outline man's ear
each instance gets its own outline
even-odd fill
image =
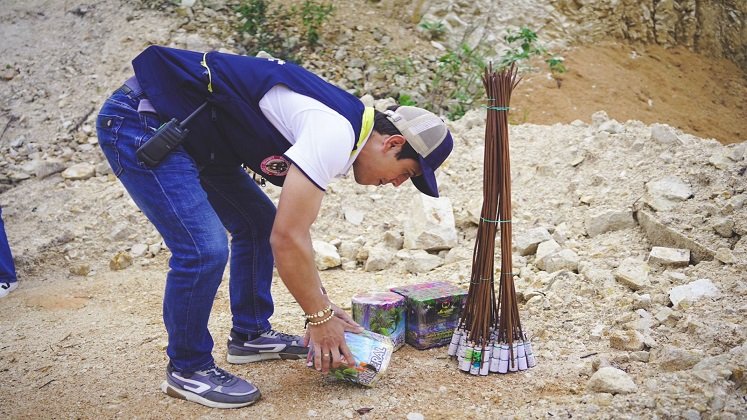
[[[386,150],[388,150],[392,148],[400,148],[405,144],[406,140],[402,135],[394,134],[396,135],[392,135],[385,139],[384,144]]]

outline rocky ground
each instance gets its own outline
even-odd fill
[[[747,367],[747,246],[746,139],[747,80],[736,65],[680,50],[613,44],[575,47],[565,53],[573,65],[560,89],[541,73],[529,74],[515,93],[517,104],[531,110],[511,127],[513,187],[514,261],[523,322],[534,344],[539,366],[525,373],[479,378],[461,374],[442,349],[419,351],[407,346],[395,353],[388,375],[373,389],[326,382],[300,362],[275,362],[231,368],[259,385],[264,398],[253,407],[232,411],[213,410],[165,397],[158,388],[165,363],[166,336],[161,321],[161,296],[169,252],[110,172],[98,148],[93,123],[97,107],[131,72],[129,62],[144,46],[154,43],[198,49],[219,48],[242,52],[226,2],[204,1],[187,10],[152,1],[83,3],[29,0],[8,2],[0,13],[0,87],[0,204],[19,270],[20,288],[0,303],[4,316],[0,326],[1,415],[8,418],[73,417],[358,417],[369,407],[367,418],[587,417],[602,418],[635,417],[742,418],[747,410],[745,371]],[[403,248],[403,239],[414,234],[409,215],[424,205],[409,184],[398,189],[361,187],[346,178],[330,187],[313,238],[332,245],[340,264],[321,273],[333,299],[346,308],[355,292],[434,280],[467,284],[481,193],[484,116],[479,109],[450,124],[456,140],[455,151],[439,175],[445,199],[434,205],[455,217],[450,228],[457,242],[439,253]],[[337,2],[337,20],[346,24],[329,27],[322,47],[306,63],[345,87],[380,97],[384,85],[416,92],[427,72],[396,78],[391,67],[359,65],[380,56],[404,56],[431,66],[440,50],[411,25],[386,26],[412,1]],[[276,277],[274,327],[301,334],[300,310]],[[210,321],[217,361],[226,357],[222,341],[231,325],[225,277]],[[700,98],[700,108],[676,100],[677,96]],[[505,9],[519,20],[533,22],[519,9]],[[552,45],[573,44],[557,33]],[[704,62],[713,70],[704,74],[693,70]],[[277,200],[279,189],[267,186],[268,195]],[[631,50],[646,60],[633,62]],[[633,71],[613,73],[622,66]]]

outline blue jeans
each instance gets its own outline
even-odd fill
[[[168,336],[167,354],[176,370],[188,372],[205,369],[213,363],[211,352],[214,344],[208,329],[208,319],[229,255],[227,231],[230,235],[230,294],[233,328],[241,333],[256,334],[270,329],[269,318],[274,311],[271,290],[273,260],[269,239],[275,215],[275,206],[247,173],[237,166],[207,166],[199,169],[189,154],[180,147],[174,150],[155,168],[148,168],[136,158],[136,149],[151,137],[161,122],[155,114],[137,112],[140,94],[133,92],[125,94],[121,88],[106,100],[96,121],[99,144],[112,169],[140,209],[160,233],[171,252],[163,305],[163,317]]]
[[[12,283],[17,281],[15,266],[5,231],[4,224],[2,220],[2,208],[0,208],[0,282]]]

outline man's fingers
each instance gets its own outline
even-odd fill
[[[323,363],[322,350],[321,346],[314,344],[314,364],[315,368],[319,371],[323,370]]]
[[[331,353],[332,355],[332,366],[330,367],[335,368],[335,369],[339,367],[341,363],[340,359],[341,355],[338,349],[333,349]]]
[[[310,335],[310,331],[311,330],[307,329],[304,335],[303,340],[303,346],[308,347],[309,347],[310,342],[311,340]]]
[[[342,342],[344,343],[340,346],[340,350],[342,351],[342,355],[347,362],[349,366],[353,367],[354,365],[355,367],[355,359],[351,352],[350,351],[346,343]]]
[[[323,374],[327,374],[329,372],[331,363],[330,351],[329,349],[325,349],[321,355],[321,370]]]
[[[364,331],[364,328],[357,324],[347,323],[344,326],[345,331],[348,331],[356,333],[360,333]]]

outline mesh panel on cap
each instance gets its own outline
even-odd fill
[[[438,147],[442,141],[445,136],[446,132],[444,125],[431,125],[424,130],[418,133],[417,137],[419,137],[421,142],[425,145],[426,149],[419,153],[424,157],[429,155],[432,151]]]
[[[421,156],[427,156],[442,142],[446,135],[447,131],[445,124],[439,117],[429,111],[420,108],[408,106],[401,106],[394,112],[403,118],[396,121],[392,121],[413,147]]]

